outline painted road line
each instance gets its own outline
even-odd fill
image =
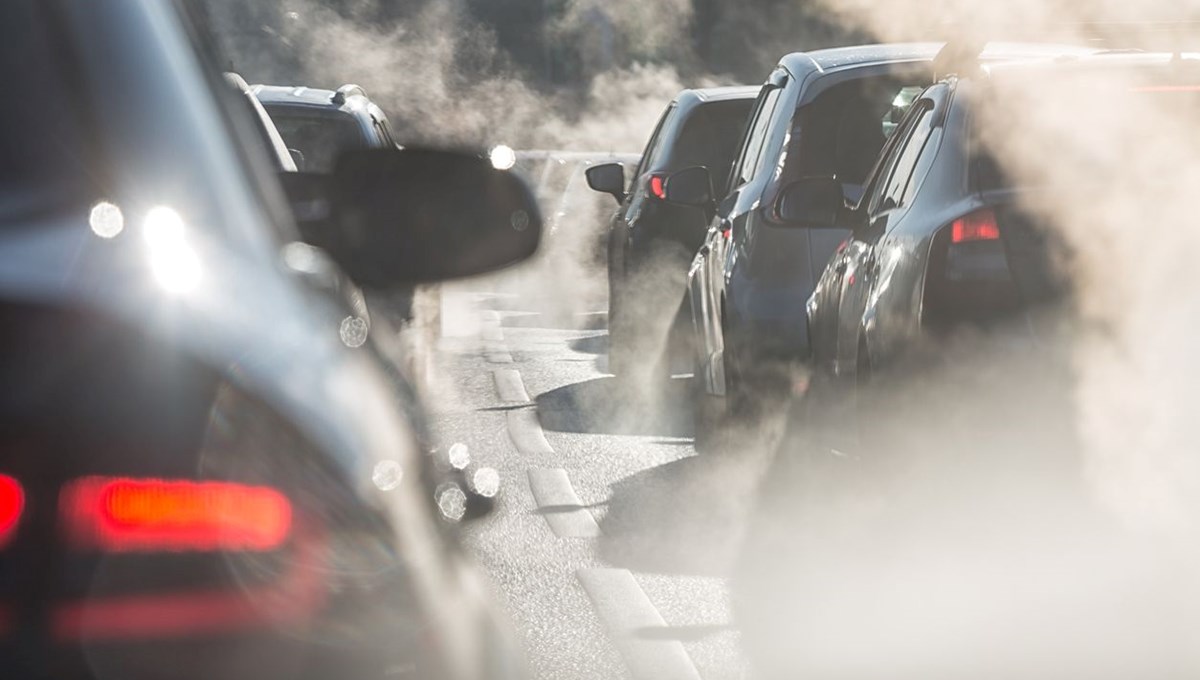
[[[585,508],[572,486],[565,470],[532,468],[528,472],[529,482],[536,504],[554,533],[561,538],[593,538],[600,535],[600,528],[591,513]]]
[[[510,364],[515,362],[507,347],[502,343],[497,343],[489,342],[484,344],[483,351],[484,355],[488,362],[498,364]]]
[[[520,373],[514,369],[496,369],[492,372],[497,393],[501,401],[508,403],[527,403],[531,401],[523,383]]]
[[[592,602],[599,618],[608,631],[610,638],[622,655],[634,680],[700,680],[700,676],[694,664],[679,640],[649,639],[641,634],[645,629],[666,628],[666,623],[629,571],[624,569],[586,568],[578,571],[577,576]]]
[[[507,425],[510,437],[519,452],[528,457],[547,456],[555,455],[553,450],[546,438],[538,420],[536,412],[531,408],[511,410],[507,412]]]
[[[504,351],[488,351],[485,355],[488,362],[495,364],[511,364],[515,362],[512,355]]]

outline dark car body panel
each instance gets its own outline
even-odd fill
[[[202,27],[190,20],[185,4],[155,0],[103,4],[16,0],[36,8],[37,22],[2,29],[53,33],[58,67],[70,74],[86,137],[100,143],[97,156],[82,154],[95,182],[48,198],[37,211],[13,213],[0,203],[0,316],[7,353],[0,362],[7,394],[0,404],[0,472],[27,476],[29,517],[0,559],[0,660],[6,678],[275,677],[374,677],[411,667],[441,677],[490,676],[505,656],[493,635],[494,617],[477,577],[434,501],[437,473],[432,467],[420,406],[379,336],[351,343],[340,331],[355,311],[284,256],[298,235],[256,126],[202,48]],[[266,482],[289,491],[297,507],[324,513],[327,544],[317,553],[289,552],[275,556],[315,576],[323,598],[296,620],[278,618],[297,604],[293,597],[251,601],[264,572],[237,571],[245,555],[237,552],[127,556],[73,553],[56,520],[57,495],[72,478],[94,475]],[[170,603],[197,602],[210,614],[215,603],[238,597],[239,625],[179,633],[162,624],[170,606],[155,607],[134,636],[130,590],[140,596],[179,595]],[[124,212],[124,228],[102,236],[88,214],[103,199]],[[231,432],[250,435],[245,448],[208,446]],[[171,218],[167,241],[151,239],[150,223]],[[36,90],[44,106],[61,93],[48,84]],[[196,592],[175,592],[177,579],[206,586]],[[377,473],[384,469],[403,471],[382,484]],[[178,616],[181,626],[201,616]]]
[[[629,183],[625,198],[612,218],[609,231],[608,266],[610,285],[610,329],[613,345],[619,349],[634,344],[629,336],[648,336],[656,339],[633,351],[637,353],[656,351],[671,333],[670,324],[659,324],[660,319],[675,319],[684,295],[684,279],[690,259],[703,242],[711,211],[704,208],[672,204],[651,195],[648,186],[651,175],[662,176],[697,164],[698,156],[728,156],[736,153],[736,140],[741,130],[742,111],[751,107],[756,87],[724,87],[683,91],[668,106],[657,126]],[[725,110],[720,116],[739,122],[708,131],[702,137],[712,143],[727,144],[728,148],[711,149],[695,140],[681,140],[685,134],[695,136],[689,127],[719,108]],[[622,313],[636,306],[638,313],[625,324]],[[728,167],[708,168],[715,178],[728,173]]]

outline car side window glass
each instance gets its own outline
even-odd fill
[[[923,119],[927,104],[923,99],[913,106],[890,139],[883,156],[874,170],[869,191],[867,207],[870,214],[875,214],[884,208],[885,198],[901,156],[907,148],[918,121]]]
[[[931,166],[939,145],[939,141],[941,137],[940,130],[933,130],[926,137],[913,170],[907,181],[900,200],[900,205],[906,205],[910,204],[928,171]]]
[[[932,106],[923,101],[919,115],[900,151],[882,196],[884,209],[902,205],[903,196],[921,153],[932,131]]]
[[[773,117],[782,89],[777,87],[772,87],[763,94],[752,124],[748,130],[746,143],[737,164],[733,179],[733,187],[740,186],[752,180],[757,174],[766,136],[766,129]]]
[[[640,177],[644,174],[658,155],[662,133],[668,121],[675,111],[675,105],[671,104],[660,118],[643,153],[636,171],[633,175],[627,192],[632,195],[635,191]]]

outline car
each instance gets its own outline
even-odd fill
[[[763,410],[804,389],[803,365],[811,353],[805,306],[825,265],[849,233],[845,230],[796,228],[785,220],[780,208],[817,199],[788,188],[807,176],[835,177],[845,200],[857,200],[874,161],[914,95],[929,82],[932,64],[942,44],[915,43],[854,46],[785,55],[762,87],[728,182],[697,168],[685,168],[665,178],[665,199],[688,206],[718,205],[706,237],[690,266],[686,283],[694,330],[697,440],[704,447],[730,423],[754,423]],[[997,60],[1083,50],[1058,46],[1000,44],[989,47],[984,59]]]
[[[792,178],[818,172],[837,175],[848,197],[855,195],[885,139],[888,124],[894,120],[906,89],[927,81],[936,45],[898,44],[841,48],[785,55],[759,92],[732,171],[724,180],[690,168],[666,177],[666,199],[686,204],[719,205],[687,274],[687,298],[694,334],[697,441],[702,447],[731,420],[751,418],[750,407],[782,398],[787,391],[788,365],[806,355],[807,339],[802,319],[803,304],[818,272],[844,235],[835,232],[789,229],[781,224],[775,212],[780,186]],[[685,196],[689,181],[701,191],[699,195]]]
[[[621,163],[597,164],[586,171],[590,188],[613,196],[620,205],[611,220],[608,239],[609,319],[609,372],[625,377],[662,375],[671,364],[672,340],[681,336],[673,331],[681,318],[686,267],[703,241],[705,226],[712,213],[712,206],[680,206],[666,202],[663,191],[665,176],[676,170],[692,166],[707,166],[719,180],[731,167],[737,144],[757,90],[748,86],[684,90],[667,107],[659,120],[628,183]]]
[[[337,158],[343,151],[368,148],[393,148],[397,147],[388,118],[381,108],[371,100],[360,86],[347,84],[333,90],[308,87],[257,84],[249,87],[251,93],[270,117],[301,170],[312,173],[326,174],[332,171]],[[380,296],[378,307],[398,326],[410,326],[417,317],[416,308],[421,305],[426,311],[423,324],[430,327],[438,325],[436,308],[441,302],[436,287],[423,287],[420,291],[413,289],[398,289]]]
[[[1170,577],[1142,578],[1128,574],[1159,573],[1158,535],[1173,545],[1179,536],[1161,528],[1179,517],[1192,517],[1190,476],[1167,463],[1192,440],[1191,412],[1169,384],[1190,392],[1188,338],[1175,323],[1190,296],[1191,231],[1174,229],[1191,215],[1191,171],[1200,155],[1193,124],[1200,104],[1200,63],[1177,53],[1130,50],[981,64],[975,50],[935,60],[935,79],[917,97],[872,169],[862,199],[845,206],[840,185],[830,176],[802,178],[793,190],[813,199],[781,206],[789,223],[850,234],[823,272],[806,306],[813,353],[810,385],[791,410],[789,426],[764,476],[735,580],[744,643],[765,677],[797,677],[837,669],[841,677],[1123,677],[1131,674],[1192,675],[1196,660],[1190,641],[1172,637],[1181,589]],[[1144,225],[1169,225],[1148,241]],[[885,650],[860,664],[861,649]],[[967,653],[948,654],[947,638]],[[1162,628],[1147,631],[1145,621],[1163,621]]]
[[[295,161],[300,154],[288,148],[274,123],[244,78],[237,73],[226,72],[225,78],[249,105],[251,117],[276,171],[282,173],[299,172]],[[319,267],[315,266],[311,282],[315,284],[319,282],[343,299],[348,308],[354,311],[354,323],[367,333],[371,332],[372,321],[366,298],[361,288],[348,278],[341,269],[327,260]],[[314,257],[320,257],[319,253],[314,252]]]
[[[250,89],[274,122],[285,142],[302,160],[302,169],[309,172],[330,173],[339,154],[344,150],[359,148],[389,148],[397,146],[388,118],[381,108],[371,100],[359,85],[347,84],[333,90],[308,87],[255,84]]]
[[[263,141],[268,150],[268,155],[274,163],[276,170],[282,172],[297,172],[299,168],[296,163],[299,153],[289,149],[275,125],[245,79],[237,73],[227,72],[224,76],[229,83],[244,99],[249,106],[251,114]]]
[[[471,562],[458,542],[455,522],[475,515],[497,482],[492,475],[469,473],[463,484],[432,460],[420,404],[382,339],[363,328],[343,300],[325,287],[322,267],[335,265],[372,290],[479,273],[522,260],[537,249],[541,220],[532,194],[515,175],[495,168],[485,153],[376,149],[343,154],[328,177],[278,171],[243,100],[221,76],[221,60],[195,3],[171,0],[87,3],[11,0],[0,5],[0,74],[24,95],[0,114],[0,346],[0,438],[0,664],[6,678],[240,678],[521,677],[522,663]],[[300,232],[292,211],[303,204],[326,216]]]
[[[1045,62],[994,64],[970,70],[961,67],[924,91],[875,168],[863,198],[852,209],[814,214],[802,209],[792,217],[812,227],[850,233],[824,271],[806,307],[813,348],[811,393],[804,398],[815,415],[806,417],[809,423],[821,422],[822,449],[850,452],[865,447],[860,438],[871,421],[858,406],[879,375],[912,376],[930,365],[920,358],[925,347],[944,347],[948,340],[968,331],[982,347],[987,339],[1000,338],[1026,355],[1048,354],[1071,307],[1072,285],[1065,265],[1075,259],[1065,241],[1027,209],[1038,187],[1014,183],[994,157],[983,122],[996,124],[983,104],[998,85],[1011,89],[1014,79],[1061,85],[1060,101],[1044,101],[1043,106],[1080,105],[1078,80],[1096,97],[1119,96],[1133,103],[1153,97],[1169,97],[1174,111],[1195,107],[1196,69],[1161,53],[1096,53]],[[801,192],[832,195],[832,187],[827,178],[805,178]],[[1007,120],[1004,127],[1019,130],[1027,121]],[[1070,155],[1038,159],[1065,165]],[[1103,128],[1105,118],[1076,124]]]

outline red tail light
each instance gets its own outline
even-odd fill
[[[11,540],[24,509],[25,498],[23,488],[17,480],[10,476],[0,474],[0,547],[6,546]]]
[[[988,241],[999,240],[1000,232],[994,211],[989,208],[984,208],[954,221],[951,226],[951,238],[953,244],[979,241]]]
[[[221,482],[200,482],[104,478],[93,477],[78,480],[63,488],[60,508],[69,540],[78,548],[117,552],[158,551],[265,551],[280,547],[290,534],[293,508],[287,498],[274,489]]]
[[[649,177],[649,188],[652,195],[661,200],[666,200],[665,185],[665,175],[654,174]]]

